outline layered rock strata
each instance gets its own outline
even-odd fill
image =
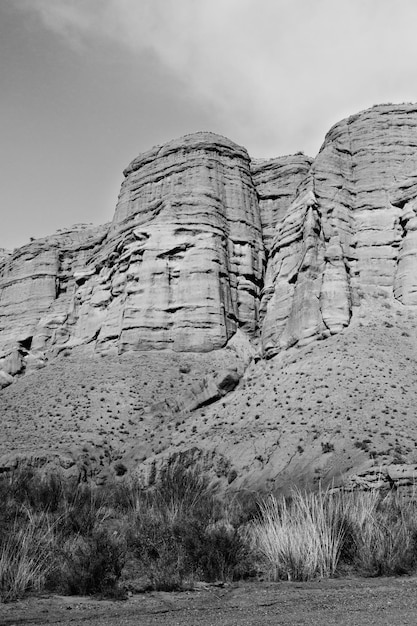
[[[270,357],[292,345],[300,345],[341,331],[350,321],[353,307],[361,293],[382,288],[406,305],[417,304],[417,107],[413,105],[381,105],[337,123],[327,135],[318,156],[313,160],[301,154],[269,160],[250,160],[246,150],[223,137],[210,133],[196,133],[154,148],[133,160],[126,169],[113,222],[100,228],[77,228],[27,245],[11,254],[0,253],[0,367],[7,377],[19,371],[15,353],[41,357],[47,352],[90,342],[99,351],[155,350],[206,352],[224,346],[239,328],[256,344],[260,336],[263,356]]]
[[[77,225],[69,229],[43,239],[35,240],[0,259],[0,355],[14,348],[41,350],[48,346],[60,341],[63,325],[72,306],[75,281],[74,274],[79,267],[83,268],[95,248],[101,245],[107,232],[107,226],[94,228],[83,225]]]
[[[270,159],[255,159],[251,161],[251,174],[258,196],[260,215],[262,226],[263,239],[267,255],[269,254],[276,228],[281,224],[298,188],[308,173],[312,163],[313,159],[301,153]]]
[[[239,326],[251,335],[257,333],[259,302],[265,263],[261,225],[256,193],[250,174],[249,157],[246,151],[223,137],[209,133],[198,133],[156,148],[135,159],[124,172],[125,176],[109,235],[103,267],[79,289],[78,296],[82,303],[79,315],[79,326],[95,312],[104,311],[97,338],[98,344],[105,344],[116,338],[119,350],[172,348],[177,351],[205,351],[223,347]]]
[[[113,222],[97,230],[81,229],[32,242],[0,261],[0,344],[4,354],[17,347],[39,352],[93,342],[97,350],[161,349],[170,348],[177,351],[208,351],[225,345],[239,327],[251,337],[258,332],[258,311],[265,264],[262,230],[256,191],[250,173],[250,160],[246,151],[225,138],[209,133],[197,133],[155,148],[135,159],[126,170]]]
[[[416,304],[415,267],[417,263],[415,231],[415,182],[417,134],[417,109],[415,105],[382,105],[351,117],[335,125],[327,135],[319,154],[314,161],[283,221],[277,226],[266,277],[262,303],[264,352],[268,357],[287,347],[338,332],[349,323],[353,305],[360,291],[368,292],[378,287],[394,290],[394,294],[402,304]]]

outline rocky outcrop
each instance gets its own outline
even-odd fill
[[[258,331],[258,312],[265,262],[262,234],[256,191],[251,177],[248,152],[224,138],[210,133],[197,133],[155,148],[134,160],[126,170],[113,222],[98,234],[82,231],[87,237],[78,243],[78,250],[65,248],[60,239],[37,241],[22,249],[4,266],[0,315],[4,326],[2,341],[9,344],[32,337],[31,345],[38,350],[55,349],[92,342],[102,351],[114,349],[118,351],[172,348],[177,351],[206,351],[223,347],[239,327],[253,337]],[[16,313],[25,307],[26,311],[17,322]]]
[[[413,105],[382,105],[351,117],[335,125],[327,135],[324,144],[300,187],[296,198],[276,230],[266,277],[262,304],[264,353],[269,357],[292,345],[301,345],[314,339],[338,332],[349,323],[352,309],[359,291],[371,292],[378,287],[393,289],[395,297],[405,304],[416,304],[415,279],[416,250],[414,213],[417,130],[417,107]]]
[[[0,356],[5,374],[11,375],[5,360],[13,351],[20,350],[20,358],[42,358],[49,351],[90,343],[100,352],[165,349],[202,352],[222,348],[240,328],[256,344],[261,336],[261,353],[268,358],[287,348],[338,333],[349,323],[359,293],[385,288],[404,304],[417,303],[417,213],[417,109],[415,105],[381,105],[342,121],[330,130],[316,160],[301,154],[251,162],[246,150],[220,135],[200,132],[156,147],[134,159],[126,169],[113,221],[102,228],[76,228],[33,242],[11,254],[0,253]]]
[[[3,248],[0,248],[0,263],[4,262],[12,253],[12,252]]]
[[[107,226],[96,228],[78,225],[47,238],[35,240],[0,259],[0,370],[12,376],[23,369],[27,361],[38,362],[44,355],[45,350],[61,340],[65,323],[70,313],[73,301],[75,280],[74,273],[79,267],[83,267],[94,249],[101,244],[107,232]],[[16,371],[16,362],[21,363]],[[31,359],[32,354],[38,355]]]
[[[54,444],[59,451],[59,464],[89,474],[78,452],[86,442],[99,446],[113,445],[118,456],[127,455],[131,468],[162,461],[172,454],[194,450],[212,462],[216,455],[235,476],[233,484],[277,487],[289,481],[345,477],[347,488],[408,487],[414,482],[415,441],[413,403],[415,313],[410,308],[417,303],[417,105],[381,105],[342,121],[331,128],[315,160],[301,154],[252,162],[245,149],[213,133],[196,133],[154,148],[133,160],[126,169],[113,221],[101,227],[74,227],[11,252],[0,251],[0,390],[14,384],[0,393],[4,427],[3,451],[11,454],[5,466],[11,467],[13,454],[31,457],[34,436],[48,458]],[[55,403],[48,397],[50,388],[66,396]],[[357,460],[358,449],[368,462],[365,469]],[[303,348],[307,343],[326,338],[322,345]],[[93,451],[99,469],[106,461]]]
[[[77,333],[83,333],[83,328],[95,315],[98,346],[102,349],[115,342],[119,351],[172,348],[177,351],[206,351],[222,347],[240,326],[253,336],[258,330],[258,308],[265,261],[256,191],[250,175],[248,155],[244,149],[224,138],[210,133],[197,133],[154,149],[136,159],[128,166],[104,252],[95,259],[95,275],[89,277],[78,289],[76,299],[79,303]]]
[[[416,478],[417,464],[407,464],[401,463],[381,465],[377,466],[369,462],[365,467],[344,477],[343,486],[343,490],[362,490],[366,491],[379,490],[397,490],[414,495]]]
[[[301,153],[270,159],[255,159],[251,161],[251,172],[258,196],[260,214],[262,226],[263,239],[267,255],[269,254],[276,228],[281,224],[290,205],[296,194],[298,188],[305,178],[311,166],[313,159]]]

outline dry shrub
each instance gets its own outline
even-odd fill
[[[393,492],[383,498],[378,490],[367,492],[340,493],[321,492],[314,494],[295,491],[289,500],[270,498],[261,505],[259,521],[254,523],[251,532],[254,547],[263,558],[267,572],[272,579],[307,580],[318,577],[328,577],[347,569],[363,575],[383,575],[409,573],[413,571],[417,562],[416,540],[417,536],[417,510],[415,501],[405,501]]]
[[[417,532],[417,510],[415,501],[404,499],[394,491],[384,497],[376,490],[368,492],[360,492],[344,494],[342,515],[344,520],[345,532],[344,549],[342,553],[342,560],[360,574],[373,576],[410,573],[414,570],[417,560],[416,542]]]
[[[0,600],[4,602],[11,601],[23,596],[29,590],[39,591],[44,588],[47,579],[52,567],[53,551],[55,543],[55,529],[45,514],[35,516],[28,513],[27,519],[17,518],[7,534],[3,534],[0,539]]]
[[[294,491],[290,500],[284,498],[278,499],[271,496],[260,505],[260,520],[252,525],[252,535],[255,547],[264,558],[270,578],[274,580],[283,579],[304,581],[317,577],[327,577],[332,575],[336,569],[343,543],[343,528],[339,521],[337,502],[326,492],[317,494]]]
[[[230,520],[230,508],[218,495],[215,488],[197,468],[188,469],[177,462],[169,463],[163,468],[151,489],[131,499],[136,504],[131,519],[129,543],[136,559],[148,577],[150,587],[154,589],[178,589],[190,584],[195,579],[210,581],[232,579],[248,575],[253,570],[248,542],[239,529],[239,525]]]
[[[126,559],[126,543],[123,538],[105,528],[99,527],[86,537],[78,533],[67,539],[63,545],[56,552],[57,557],[49,586],[61,593],[83,595],[100,594],[110,597],[118,597],[123,596],[123,589],[119,589],[119,582]]]

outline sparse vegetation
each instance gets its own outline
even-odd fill
[[[384,497],[376,490],[369,492],[336,493],[324,492],[306,494],[296,491],[290,500],[270,498],[260,506],[260,519],[253,524],[253,542],[263,556],[264,569],[271,579],[309,580],[315,577],[329,577],[337,572],[344,573],[351,571],[366,576],[388,575],[409,573],[415,570],[417,563],[417,502],[404,500],[394,492]]]
[[[234,580],[261,573],[271,579],[307,580],[351,572],[369,576],[410,573],[415,570],[417,562],[417,503],[413,500],[403,500],[394,491],[383,497],[379,492],[333,493],[329,492],[307,493],[296,491],[286,498],[268,497],[261,500],[224,498],[198,469],[186,469],[177,459],[159,470],[153,467],[151,485],[145,486],[124,476],[102,487],[65,481],[58,476],[42,476],[36,471],[24,469],[0,479],[0,495],[3,505],[0,512],[0,597],[3,602],[12,601],[30,591],[47,591],[68,594],[96,594],[123,598],[128,590],[170,590],[187,588],[196,581]],[[230,482],[235,479],[233,468],[228,474]]]
[[[252,554],[247,540],[241,532],[239,506],[232,506],[219,498],[214,487],[195,470],[187,469],[174,461],[158,472],[154,470],[151,485],[146,487],[135,481],[121,481],[101,487],[65,481],[57,476],[44,477],[32,470],[21,470],[0,481],[0,495],[3,505],[0,514],[0,601],[11,601],[30,591],[45,590],[68,594],[100,594],[122,597],[127,588],[180,589],[196,580],[227,580],[249,575],[253,570]]]

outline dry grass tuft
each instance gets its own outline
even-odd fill
[[[393,492],[384,497],[376,490],[369,492],[333,493],[329,491],[314,493],[295,491],[289,499],[270,497],[260,506],[260,519],[253,524],[251,533],[254,546],[262,556],[268,574],[272,580],[284,579],[305,581],[318,577],[329,577],[340,571],[352,570],[359,574],[371,576],[408,573],[414,570],[417,560],[417,502],[403,500]]]
[[[55,529],[46,514],[33,515],[28,511],[28,518],[21,520],[15,519],[13,525],[4,540],[0,544],[0,601],[7,602],[23,596],[25,592],[32,590],[39,591],[44,587],[51,568],[55,542]]]
[[[344,530],[339,521],[339,509],[337,499],[330,497],[327,492],[304,494],[296,490],[289,501],[283,498],[279,500],[272,496],[260,505],[260,520],[253,525],[253,541],[268,564],[269,575],[272,580],[284,579],[293,580],[309,580],[316,577],[329,577],[335,573],[343,544]]]

